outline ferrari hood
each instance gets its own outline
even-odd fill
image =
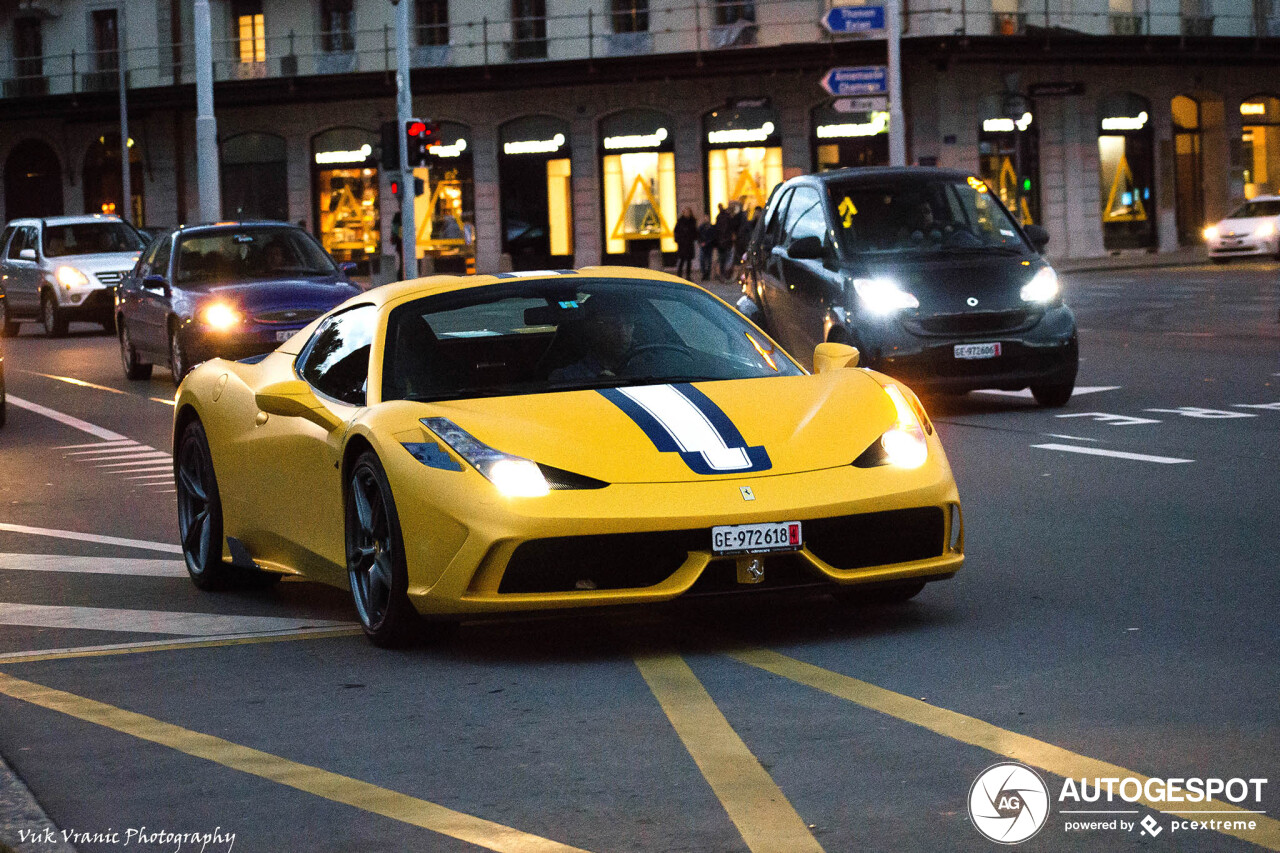
[[[400,407],[411,408],[422,417],[445,417],[493,448],[546,465],[612,483],[696,481],[710,477],[772,476],[848,465],[895,422],[894,405],[875,380],[860,370],[838,370],[819,375],[645,386],[430,403],[394,403],[400,416],[411,414]]]

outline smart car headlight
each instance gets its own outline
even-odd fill
[[[204,308],[201,313],[201,318],[204,324],[217,331],[225,331],[234,327],[240,323],[242,319],[241,314],[229,304],[221,302],[216,302]]]
[[[1218,239],[1220,233],[1218,228],[1216,225],[1206,227],[1203,231],[1204,240],[1210,241]]]
[[[1060,287],[1057,275],[1051,267],[1044,267],[1036,273],[1030,281],[1022,287],[1020,294],[1022,299],[1027,302],[1042,303],[1050,303],[1060,295]]]
[[[75,267],[63,265],[58,267],[55,273],[55,278],[64,288],[69,289],[87,286],[89,283],[89,278],[85,273]]]
[[[898,311],[919,307],[919,301],[915,296],[901,289],[896,282],[885,278],[855,278],[852,283],[859,298],[869,311],[878,315],[888,315]]]
[[[501,452],[481,442],[469,433],[446,418],[423,418],[419,421],[434,433],[481,473],[506,497],[538,497],[547,495],[550,491],[549,486],[538,465],[533,461]]]
[[[1258,226],[1253,233],[1254,237],[1263,239],[1268,238],[1276,234],[1277,228],[1275,221],[1267,221]]]

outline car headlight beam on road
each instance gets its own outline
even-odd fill
[[[1021,288],[1020,295],[1024,301],[1044,304],[1054,301],[1060,294],[1060,285],[1055,271],[1050,267],[1045,267],[1038,271],[1028,283]]]
[[[481,473],[506,497],[539,497],[547,495],[550,490],[547,481],[536,463],[530,460],[504,453],[486,445],[446,418],[423,418],[419,421],[434,433]]]
[[[65,288],[69,290],[73,288],[83,287],[89,285],[89,278],[83,271],[71,266],[64,265],[58,267],[55,273],[56,280]]]
[[[201,313],[201,317],[204,324],[217,331],[226,331],[238,325],[242,319],[241,314],[233,307],[225,303],[218,302],[205,307]]]
[[[885,278],[854,278],[853,283],[856,292],[863,304],[874,314],[885,316],[903,310],[919,307],[919,301],[915,296],[901,289],[896,282]]]

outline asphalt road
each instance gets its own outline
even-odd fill
[[[469,624],[448,644],[388,653],[358,637],[348,593],[292,580],[262,593],[205,594],[188,583],[178,561],[174,496],[167,475],[172,386],[163,367],[146,383],[124,381],[114,339],[78,325],[69,339],[48,341],[29,328],[5,343],[10,410],[0,454],[0,753],[51,817],[80,850],[235,851],[467,850],[714,851],[997,850],[968,817],[970,788],[988,766],[1015,759],[1036,768],[1047,787],[1050,817],[1025,850],[1280,850],[1280,630],[1280,524],[1280,272],[1264,263],[1071,274],[1065,288],[1081,324],[1080,392],[1064,410],[1040,410],[1027,395],[984,393],[926,402],[943,437],[964,500],[967,562],[962,572],[903,606],[847,610],[822,597],[730,600]],[[1062,799],[1065,778],[1267,779],[1241,801],[1170,805]],[[54,848],[19,840],[22,823],[9,823],[0,838],[21,851]],[[1190,821],[1254,820],[1254,829],[1191,828]]]

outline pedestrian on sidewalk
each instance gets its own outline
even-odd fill
[[[676,275],[688,279],[692,279],[692,262],[694,255],[695,244],[698,239],[698,225],[691,208],[686,207],[678,218],[673,231],[673,237],[677,246],[677,258]]]
[[[718,278],[726,278],[732,263],[732,257],[735,227],[733,214],[722,202],[718,207],[714,225],[716,233],[717,262],[715,270]]]
[[[704,217],[698,227],[697,233],[701,274],[701,280],[706,283],[711,277],[713,265],[713,256],[718,244],[718,237],[714,226],[708,218]]]

